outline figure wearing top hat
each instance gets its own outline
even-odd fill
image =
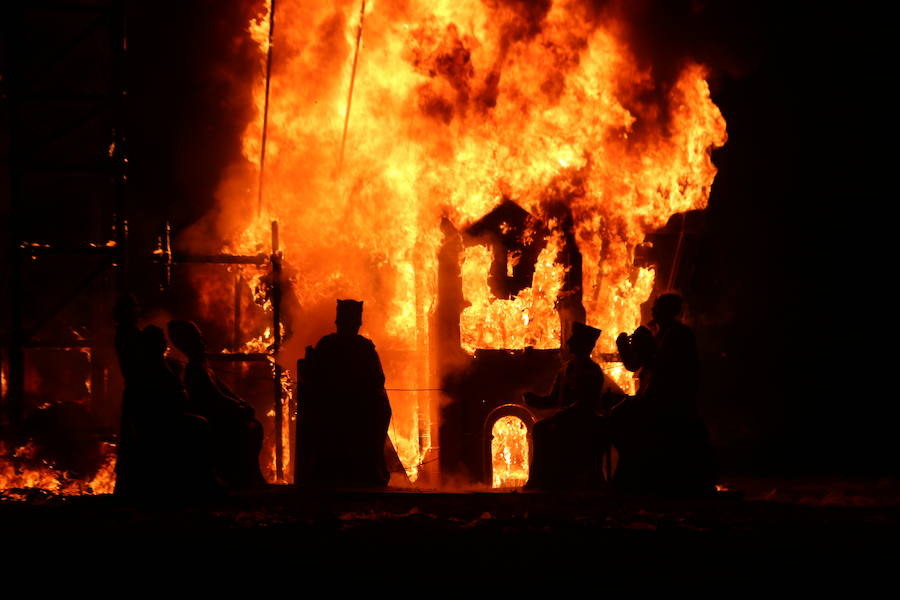
[[[591,394],[591,402],[599,401],[603,382],[602,370],[591,358],[591,353],[601,333],[599,329],[575,321],[572,325],[572,333],[567,342],[567,349],[572,357],[557,376],[550,394],[544,397],[530,392],[523,394],[526,404],[538,408],[566,407],[575,404],[581,395]],[[595,388],[584,385],[582,378],[588,378],[593,384],[599,375],[599,385]]]
[[[583,489],[597,487],[603,483],[602,460],[608,446],[605,419],[597,414],[601,399],[604,377],[601,368],[590,357],[601,330],[576,322],[566,347],[573,356],[558,374],[551,395],[542,397],[531,393],[525,393],[526,403],[539,407],[561,406],[562,410],[550,417],[537,422],[532,431],[534,452],[527,489]]]
[[[314,348],[308,347],[300,368],[301,387],[297,479],[300,483],[341,487],[378,487],[386,485],[390,478],[384,455],[391,410],[384,386],[385,376],[373,342],[358,333],[362,323],[363,301],[337,300],[336,333],[323,337]]]

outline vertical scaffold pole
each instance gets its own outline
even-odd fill
[[[282,436],[283,422],[283,409],[282,368],[279,363],[279,357],[281,341],[281,281],[282,271],[281,256],[279,249],[278,223],[274,220],[271,224],[272,242],[272,254],[271,258],[272,280],[271,296],[273,315],[273,344],[272,348],[274,387],[274,397],[275,455],[276,478],[280,481],[284,481],[283,440]]]

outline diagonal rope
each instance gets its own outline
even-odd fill
[[[269,105],[273,44],[275,19],[275,0],[270,0],[269,17],[269,28],[267,52],[264,101],[259,170],[257,216],[262,213],[263,195],[264,169],[266,153],[267,129]]]
[[[354,56],[352,66],[350,84],[348,92],[347,105],[344,120],[338,165],[338,174],[342,169],[344,158],[346,138],[348,129],[349,119],[354,88],[362,33],[365,13],[365,0],[362,0],[360,11],[359,26],[358,24]]]

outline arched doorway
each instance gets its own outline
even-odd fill
[[[506,404],[495,409],[487,417],[484,424],[485,458],[485,472],[492,488],[520,488],[527,482],[533,450],[531,430],[535,422],[535,417],[527,407],[515,404]]]

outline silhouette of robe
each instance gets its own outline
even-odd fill
[[[163,356],[157,340],[148,341],[147,331],[142,332],[131,325],[118,328],[116,339],[116,346],[125,382],[116,472],[117,476],[115,491],[116,495],[139,496],[216,491],[216,485],[209,462],[208,447],[208,425],[202,418],[186,413],[188,400],[182,383]]]
[[[566,364],[556,379],[553,391],[549,397],[534,397],[545,403],[555,402],[564,408],[555,414],[534,424],[532,434],[534,454],[526,487],[530,489],[557,490],[568,489],[588,489],[600,486],[604,481],[602,462],[609,445],[606,422],[604,418],[595,413],[602,394],[603,376],[601,368],[587,356],[577,356]]]
[[[117,446],[115,495],[129,495],[137,492],[142,477],[141,473],[143,460],[140,455],[137,437],[136,409],[140,403],[140,392],[142,385],[138,366],[140,362],[140,330],[134,322],[117,323],[115,335],[115,346],[120,369],[124,382],[120,421],[120,430]]]
[[[314,349],[309,348],[303,365],[298,479],[305,483],[341,486],[383,487],[390,480],[385,460],[385,446],[391,415],[391,409],[384,387],[385,377],[374,344],[360,334],[329,334],[320,340]]]
[[[696,404],[699,379],[699,360],[694,335],[690,328],[676,320],[667,325],[654,336],[652,348],[636,360],[628,356],[628,343],[620,343],[620,352],[631,370],[638,370],[640,381],[638,393],[615,408],[610,416],[614,443],[621,457],[614,477],[617,484],[627,489],[644,492],[691,492],[709,490],[714,483],[708,437],[705,426],[699,416]]]
[[[242,400],[222,382],[211,370],[205,360],[189,360],[184,371],[184,381],[188,396],[188,408],[191,413],[201,416],[209,423],[212,461],[216,473],[228,487],[241,488],[263,485],[265,481],[259,466],[259,456],[263,439],[262,425],[256,420],[254,408]]]

